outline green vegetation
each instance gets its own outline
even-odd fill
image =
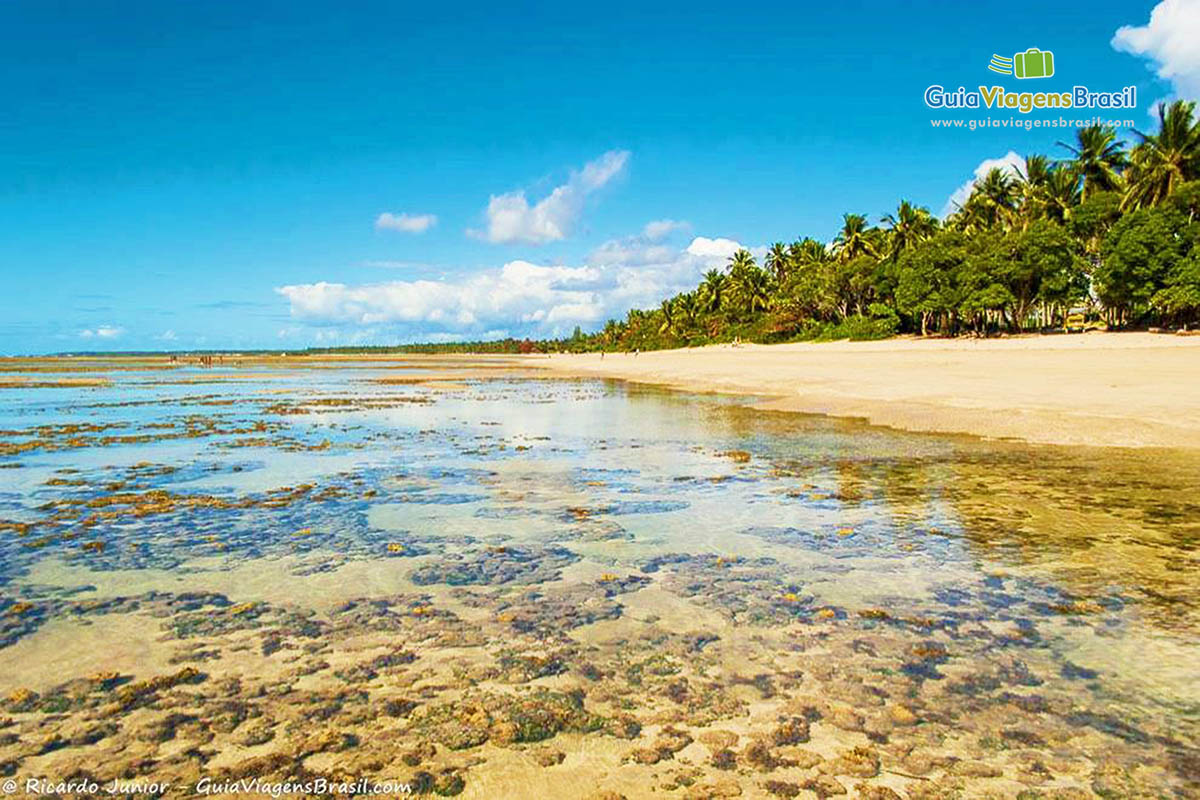
[[[545,345],[570,349],[651,349],[741,340],[758,342],[883,338],[899,332],[952,335],[1062,329],[1073,308],[1110,327],[1192,324],[1200,318],[1200,133],[1193,103],[1179,101],[1159,107],[1160,129],[1156,135],[1137,134],[1141,142],[1126,152],[1112,129],[1096,126],[1078,130],[1075,142],[1061,145],[1069,157],[1057,162],[1043,155],[1028,155],[1023,175],[994,169],[978,181],[967,201],[944,221],[904,199],[874,227],[863,214],[845,213],[842,228],[829,247],[811,238],[770,246],[760,267],[748,251],[736,252],[725,269],[707,272],[697,288],[663,301],[655,311],[631,310],[624,321],[611,320],[599,333]]]
[[[829,246],[809,237],[769,246],[761,266],[746,249],[734,254],[724,269],[711,269],[694,289],[664,300],[655,310],[631,309],[624,320],[611,320],[599,331],[548,341],[515,340],[315,349],[306,352],[520,353],[553,351],[646,350],[736,341],[759,342],[884,338],[900,332],[947,336],[1064,329],[1067,319],[1082,316],[1093,326],[1122,327],[1191,325],[1200,320],[1200,131],[1194,102],[1178,101],[1158,107],[1159,130],[1125,151],[1112,128],[1094,126],[1078,130],[1074,143],[1059,143],[1067,158],[1056,161],[1044,155],[1029,155],[1021,175],[995,168],[978,181],[962,206],[942,221],[904,199],[875,226],[861,213],[845,213],[841,230]]]
[[[1023,174],[994,169],[978,181],[967,201],[944,221],[904,199],[874,227],[864,214],[845,213],[841,230],[829,246],[812,238],[770,245],[760,266],[750,251],[737,251],[724,269],[708,271],[696,288],[662,301],[657,309],[631,309],[624,320],[610,320],[601,331],[548,342],[515,341],[410,346],[400,349],[424,352],[524,352],[550,350],[646,350],[734,341],[761,342],[884,338],[900,332],[948,336],[1063,329],[1069,316],[1112,328],[1157,325],[1190,325],[1200,319],[1200,126],[1192,101],[1160,105],[1158,134],[1137,134],[1140,141],[1127,152],[1110,127],[1080,128],[1073,143],[1060,143],[1067,158],[1055,161],[1044,155],[1028,155]]]

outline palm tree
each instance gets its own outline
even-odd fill
[[[1006,228],[1010,227],[1017,208],[1017,180],[1006,170],[996,167],[987,172],[983,179],[976,182],[968,199],[954,216],[953,226],[968,233],[997,227]]]
[[[836,236],[834,242],[834,250],[840,260],[848,261],[860,255],[879,257],[869,240],[866,215],[847,213],[843,216],[844,222],[843,228]]]
[[[883,215],[882,220],[889,228],[889,254],[894,260],[902,252],[916,246],[936,230],[937,222],[927,208],[915,206],[907,200],[902,199],[895,215],[890,213]]]
[[[1044,191],[1054,167],[1048,157],[1038,154],[1026,155],[1024,162],[1024,169],[1016,168],[1021,194],[1020,210],[1025,224],[1042,215],[1044,207]]]
[[[1034,154],[1026,156],[1024,169],[1017,170],[1021,195],[1020,211],[1024,227],[1036,219],[1051,219],[1061,224],[1070,218],[1072,210],[1081,202],[1080,174],[1073,162],[1065,163],[1053,163],[1047,156]]]
[[[1027,192],[1043,186],[1048,179],[1053,166],[1050,160],[1047,156],[1039,154],[1033,154],[1025,156],[1025,166],[1023,170],[1017,169],[1018,175]]]
[[[702,310],[709,313],[714,313],[720,310],[724,304],[727,294],[729,281],[726,275],[718,270],[712,269],[705,273],[704,279],[698,288]]]
[[[829,251],[825,244],[809,237],[800,241],[794,242],[789,246],[789,257],[792,262],[793,269],[824,263],[829,260]]]
[[[728,267],[731,274],[757,266],[752,254],[747,250],[743,248],[735,252],[733,256],[729,259]]]
[[[677,296],[675,303],[675,307],[677,314],[677,318],[682,324],[684,328],[690,328],[695,325],[699,307],[696,292],[687,292]]]
[[[609,346],[615,345],[618,341],[621,335],[620,324],[615,320],[609,319],[606,323],[602,334],[605,344]]]
[[[1058,165],[1053,168],[1039,194],[1039,215],[1063,223],[1067,222],[1082,199],[1080,176],[1072,165]]]
[[[666,299],[661,302],[659,310],[663,320],[659,328],[659,333],[667,333],[674,332],[676,327],[676,317],[674,313],[675,308],[672,299]]]
[[[1122,206],[1136,208],[1160,204],[1180,183],[1200,178],[1200,121],[1194,119],[1195,102],[1176,100],[1168,106],[1164,103],[1158,104],[1159,132],[1153,136],[1134,131],[1142,140],[1132,152],[1132,163],[1129,173],[1128,190]]]
[[[779,283],[785,281],[791,268],[791,258],[787,247],[781,242],[775,242],[770,248],[765,259],[765,265],[773,274]]]
[[[771,295],[770,277],[767,272],[757,267],[752,260],[747,265],[730,271],[731,294],[744,314],[752,315],[766,310],[770,303]]]
[[[1094,125],[1077,130],[1076,145],[1059,142],[1059,146],[1066,148],[1074,156],[1072,163],[1083,178],[1082,197],[1086,198],[1092,192],[1119,189],[1122,182],[1120,173],[1128,164],[1128,159],[1116,137],[1115,131],[1111,126]]]

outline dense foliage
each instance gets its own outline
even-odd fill
[[[1068,157],[1056,161],[1042,155],[1028,155],[1023,173],[994,169],[977,182],[969,198],[944,221],[904,199],[875,226],[863,214],[845,213],[841,230],[830,245],[808,238],[770,245],[761,265],[746,249],[735,254],[724,269],[708,271],[696,288],[664,300],[656,310],[631,309],[624,320],[610,320],[601,331],[558,342],[537,343],[537,349],[652,349],[737,340],[765,342],[805,339],[880,338],[902,331],[924,334],[981,334],[1060,328],[1073,312],[1111,327],[1190,324],[1200,319],[1200,130],[1193,102],[1178,101],[1158,108],[1160,128],[1126,152],[1111,128],[1096,126],[1080,129],[1073,144],[1060,143]]]

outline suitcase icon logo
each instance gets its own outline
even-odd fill
[[[1019,79],[1046,78],[1054,75],[1054,59],[1052,51],[1042,51],[1036,48],[1030,48],[1022,53],[1017,53],[1011,58],[994,54],[989,62],[988,69],[1001,74],[1012,75]]]

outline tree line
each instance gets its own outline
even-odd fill
[[[1200,314],[1200,127],[1193,102],[1179,101],[1158,106],[1159,128],[1155,134],[1137,134],[1137,144],[1126,150],[1111,127],[1081,127],[1072,142],[1061,143],[1063,158],[1027,155],[1024,170],[994,168],[976,182],[967,200],[943,221],[905,199],[873,225],[865,214],[846,213],[838,235],[828,244],[809,237],[771,244],[760,264],[748,250],[737,251],[723,269],[709,270],[696,288],[663,300],[656,310],[631,309],[623,320],[611,320],[597,332],[539,344],[538,349],[651,349],[740,340],[761,342],[838,338],[881,338],[900,332],[947,335],[1017,332],[1060,327],[1072,312],[1109,327],[1196,324]]]
[[[944,220],[905,199],[873,224],[865,214],[845,213],[841,230],[829,244],[810,237],[771,244],[760,263],[748,250],[738,250],[723,268],[709,270],[695,288],[664,299],[656,309],[630,309],[623,320],[609,320],[601,330],[551,341],[518,340],[407,345],[389,350],[431,353],[463,352],[522,353],[548,351],[645,350],[743,340],[755,342],[883,338],[900,332],[944,336],[1061,329],[1069,316],[1108,328],[1193,325],[1200,321],[1200,125],[1193,102],[1179,101],[1157,106],[1159,129],[1126,148],[1112,128],[1098,125],[1079,129],[1073,141],[1060,144],[1062,158],[1028,154],[1023,170],[995,168],[976,181],[967,199]],[[332,348],[345,352],[372,348]]]

